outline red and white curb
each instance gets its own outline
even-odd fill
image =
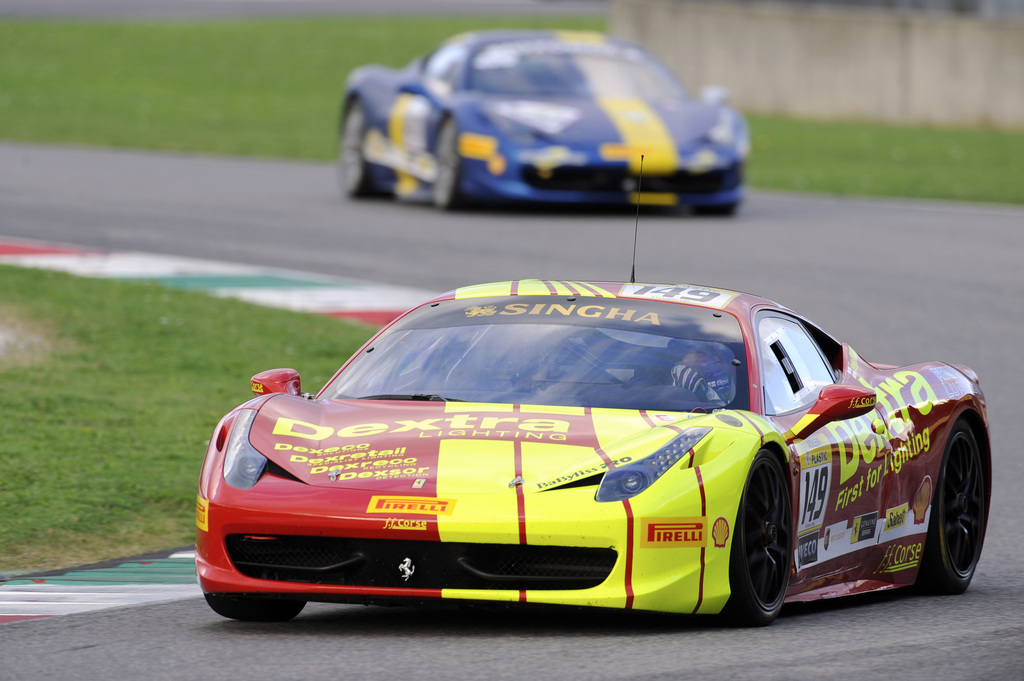
[[[0,263],[26,267],[63,271],[77,276],[158,282],[173,288],[202,290],[214,296],[235,298],[261,305],[348,319],[378,326],[384,325],[409,308],[433,296],[438,292],[415,288],[387,285],[289,270],[210,260],[125,251],[104,251],[57,244],[0,238]]]
[[[195,579],[194,551],[182,551],[161,559],[126,563],[110,568],[73,571],[46,577],[31,576],[15,577],[0,585],[0,624],[35,619],[100,610],[114,607],[163,602],[201,596],[202,592]]]

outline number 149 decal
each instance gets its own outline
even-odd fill
[[[800,509],[798,533],[821,527],[824,519],[824,511],[829,495],[831,479],[831,453],[826,451],[820,451],[801,455],[800,494]]]
[[[694,287],[686,285],[669,286],[661,285],[648,285],[630,284],[622,288],[619,295],[664,300],[672,300],[700,305],[705,307],[722,308],[737,294],[718,290]]]

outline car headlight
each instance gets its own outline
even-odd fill
[[[620,501],[635,496],[648,488],[684,456],[704,437],[713,429],[706,427],[694,427],[685,430],[672,440],[652,454],[644,458],[610,470],[603,477],[595,497],[598,502]]]
[[[736,118],[732,111],[728,109],[721,109],[716,123],[709,131],[707,135],[708,139],[712,142],[719,145],[729,147],[733,146],[737,140],[737,125]]]
[[[224,479],[231,486],[240,489],[250,489],[255,485],[262,473],[267,463],[267,459],[250,444],[249,433],[257,412],[251,409],[243,409],[236,419],[227,445],[223,470]]]

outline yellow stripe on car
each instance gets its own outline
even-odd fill
[[[396,98],[389,115],[388,124],[388,135],[393,146],[397,149],[404,149],[404,129],[406,112],[415,94],[402,93]],[[399,195],[407,195],[417,190],[419,184],[415,177],[404,171],[395,169],[398,183],[394,191]]]
[[[622,140],[621,144],[603,144],[600,148],[600,155],[606,160],[619,160],[628,162],[631,173],[639,173],[642,154],[644,173],[664,175],[674,172],[678,167],[678,154],[675,142],[661,118],[642,100],[636,98],[614,97],[600,97],[596,100],[613,122]]]
[[[586,412],[585,407],[573,406],[567,406],[551,405],[539,406],[523,405],[520,410],[521,413],[526,414],[536,413],[541,414],[553,414],[573,416],[584,416]]]
[[[515,475],[515,443],[511,441],[491,441],[467,439],[446,439],[441,441],[438,461],[437,496],[441,498],[457,498],[457,506],[453,515],[449,517],[437,516],[440,540],[446,542],[480,541],[480,528],[477,523],[460,520],[464,518],[478,519],[487,517],[487,540],[497,543],[519,544],[517,493],[510,487],[507,494],[481,494],[465,493],[465,490],[485,486],[478,483],[482,477],[499,484],[499,488],[505,488]]]
[[[796,424],[793,425],[783,436],[787,442],[796,439],[796,434],[807,429],[808,426],[813,423],[816,419],[820,418],[820,414],[812,413],[808,413],[801,417]]]
[[[567,43],[588,44],[605,44],[607,41],[607,36],[601,33],[590,31],[581,31],[561,30],[555,32],[556,38],[561,42]]]
[[[488,297],[507,296],[511,294],[512,282],[502,282],[491,284],[464,287],[456,289],[455,294],[455,299],[466,299],[482,297]]]

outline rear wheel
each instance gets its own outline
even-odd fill
[[[941,594],[958,594],[964,592],[972,580],[981,552],[985,533],[986,489],[985,474],[979,447],[972,431],[964,421],[958,421],[951,431],[944,454],[938,482],[932,500],[932,509],[922,565],[917,583],[926,592]]]
[[[762,626],[770,624],[780,613],[788,587],[792,562],[792,514],[785,470],[779,459],[769,450],[760,450],[751,465],[739,509],[730,559],[730,579],[731,595],[723,614],[730,623],[743,626]]]
[[[342,194],[351,197],[369,196],[375,193],[363,149],[366,132],[366,113],[359,99],[353,99],[346,108],[341,125],[339,137],[339,181]]]
[[[440,208],[450,210],[465,206],[465,199],[460,190],[462,175],[461,159],[458,152],[458,131],[454,119],[449,118],[443,123],[438,135],[436,149],[437,175],[433,185],[433,203]]]
[[[305,601],[262,598],[257,598],[219,594],[205,594],[206,601],[215,612],[224,617],[243,621],[262,622],[281,622],[290,620],[297,616],[306,605]]]

